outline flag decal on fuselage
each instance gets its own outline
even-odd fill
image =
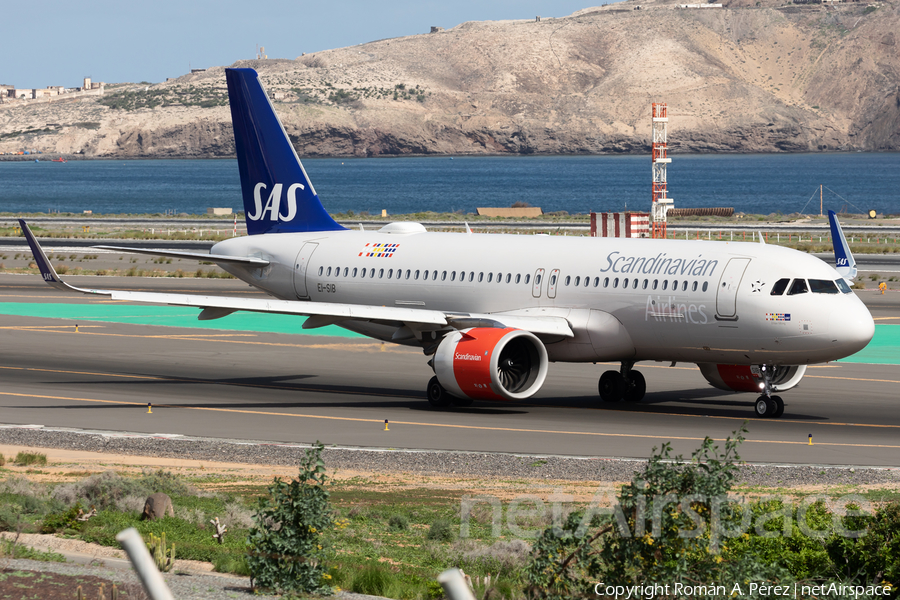
[[[376,244],[368,243],[358,255],[360,257],[379,257],[388,258],[392,257],[399,247],[400,243],[378,243]]]

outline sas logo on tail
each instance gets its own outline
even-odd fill
[[[360,257],[378,257],[391,258],[399,247],[400,243],[382,243],[374,244],[368,243],[358,255]]]
[[[281,205],[283,184],[275,183],[263,208],[262,195],[267,188],[265,183],[260,182],[255,185],[254,190],[255,213],[246,215],[248,219],[255,221],[262,220],[268,212],[270,221],[284,221],[289,222],[293,220],[297,213],[297,205],[296,194],[298,189],[305,190],[305,185],[298,183],[291,184],[288,188],[286,196],[287,204],[287,214],[281,213]]]

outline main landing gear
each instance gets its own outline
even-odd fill
[[[757,417],[762,418],[777,418],[782,416],[785,407],[782,398],[771,393],[775,390],[772,383],[772,379],[775,373],[775,368],[763,364],[760,368],[763,381],[764,389],[764,394],[759,397],[756,401],[754,407]]]
[[[471,406],[474,401],[470,398],[458,398],[451,395],[446,390],[440,383],[436,376],[431,378],[427,386],[426,392],[428,401],[433,408],[440,409],[447,408],[451,406],[466,407]]]
[[[646,390],[646,382],[644,376],[638,371],[632,370],[634,362],[623,362],[620,371],[607,371],[601,376],[598,386],[600,398],[604,402],[617,402],[621,401],[632,402],[638,402],[644,397]]]

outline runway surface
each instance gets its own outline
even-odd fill
[[[423,393],[431,372],[421,351],[378,343],[365,338],[301,334],[299,319],[233,321],[236,315],[197,327],[196,311],[168,307],[112,305],[102,299],[56,292],[34,276],[0,275],[0,413],[0,423],[292,442],[320,441],[338,445],[621,457],[647,457],[653,447],[670,440],[677,452],[690,453],[707,434],[720,440],[748,420],[749,435],[740,455],[753,462],[900,466],[900,411],[896,411],[900,369],[896,364],[838,363],[811,367],[800,387],[783,394],[787,407],[781,420],[754,419],[752,395],[723,393],[709,387],[694,365],[640,364],[649,384],[646,399],[638,405],[602,405],[597,398],[597,378],[612,365],[552,365],[543,391],[526,403],[478,403],[470,408],[439,412],[428,407]],[[75,285],[252,296],[258,293],[236,280],[82,278],[73,281]],[[900,294],[862,293],[882,331],[896,331],[888,323],[900,323]],[[890,343],[882,355],[896,356]]]

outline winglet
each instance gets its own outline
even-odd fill
[[[759,243],[764,244],[766,244],[765,240],[761,231],[756,232],[758,233]]]
[[[858,272],[855,261],[836,215],[834,211],[830,210],[828,212],[832,237],[834,252],[836,269],[841,276],[848,282],[852,282],[856,278]]]
[[[68,284],[61,280],[41,246],[23,218],[18,220],[26,240],[30,247],[35,261],[41,273],[43,280],[49,285],[57,289],[65,291],[72,291],[84,293],[104,293],[103,291],[97,290],[87,290],[75,287]]]

